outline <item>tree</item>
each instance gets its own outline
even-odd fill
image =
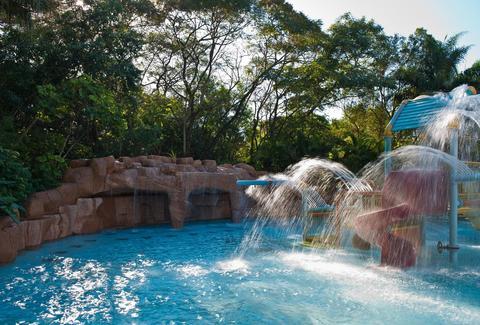
[[[22,1],[14,0],[2,0],[0,3],[0,23],[30,25],[35,16],[50,12],[56,8],[59,5],[57,0],[26,0]]]
[[[254,162],[257,156],[256,151],[267,143],[274,146],[275,141],[281,137],[283,132],[288,132],[289,119],[299,115],[307,116],[321,110],[325,100],[331,93],[331,88],[326,80],[328,75],[324,73],[314,73],[319,70],[311,69],[311,62],[322,48],[326,36],[321,29],[321,22],[308,19],[304,14],[294,11],[290,4],[280,1],[261,1],[262,14],[257,16],[256,23],[257,32],[251,45],[252,51],[255,55],[251,61],[249,70],[255,71],[269,70],[267,77],[257,86],[250,99],[250,105],[253,120],[250,127],[249,136],[249,161]]]
[[[237,6],[227,6],[222,2],[217,5],[212,2],[205,2],[203,6],[196,5],[192,2],[179,1],[178,3],[172,2],[167,2],[171,7],[171,11],[162,16],[160,21],[152,20],[153,29],[149,36],[149,40],[146,53],[145,80],[144,85],[152,87],[154,92],[175,98],[182,103],[182,109],[173,113],[178,124],[182,131],[183,145],[182,152],[186,154],[192,152],[192,134],[201,114],[200,107],[205,107],[204,100],[210,87],[224,78],[230,83],[228,92],[234,92],[240,82],[235,74],[239,69],[233,55],[227,51],[233,51],[238,39],[242,38],[245,28],[248,23],[246,16],[249,9],[248,2],[239,2]],[[235,105],[242,105],[242,98]]]
[[[437,40],[424,29],[419,28],[404,43],[400,50],[401,56],[400,65],[396,74],[396,78],[405,85],[405,90],[400,94],[404,98],[412,98],[422,94],[438,91],[449,91],[453,87],[454,81],[458,74],[457,66],[464,58],[471,46],[458,46],[458,41],[462,35],[462,33],[457,34],[443,41]]]
[[[0,6],[0,147],[18,152],[18,158],[31,174],[31,190],[40,190],[55,186],[70,158],[108,155],[169,154],[189,154],[201,159],[212,158],[222,162],[243,160],[263,169],[280,170],[304,156],[320,156],[339,160],[355,171],[380,153],[384,127],[402,100],[433,91],[448,90],[461,83],[478,84],[480,67],[478,63],[461,73],[456,69],[469,48],[457,45],[460,34],[439,41],[422,28],[408,37],[386,34],[381,26],[370,20],[343,15],[327,30],[322,29],[321,21],[310,19],[283,0],[85,0],[81,2],[48,0],[5,1]],[[339,107],[345,114],[338,122],[323,118],[324,109]]]
[[[459,74],[454,82],[454,86],[458,86],[462,84],[467,84],[476,88],[477,91],[480,91],[480,60],[475,62],[472,66]]]

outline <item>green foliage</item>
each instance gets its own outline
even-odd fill
[[[23,25],[29,25],[32,21],[32,15],[39,13],[45,13],[53,10],[58,4],[58,0],[25,0],[21,1],[17,0],[2,0],[0,3],[0,22],[4,21],[10,23],[19,23]]]
[[[462,34],[457,34],[447,39],[443,42],[436,39],[424,29],[420,28],[406,40],[400,52],[402,56],[402,65],[399,69],[397,78],[402,82],[408,85],[405,92],[405,96],[415,97],[415,96],[426,92],[439,91],[449,91],[451,88],[457,75],[457,66],[464,58],[470,47],[457,45],[458,41]]]
[[[51,134],[59,134],[64,141],[63,146],[60,150],[59,156],[71,155],[69,157],[77,157],[99,155],[104,155],[110,152],[115,152],[116,142],[126,128],[125,120],[122,115],[122,109],[118,105],[112,92],[107,89],[100,83],[95,81],[90,76],[83,76],[78,78],[67,80],[56,87],[52,85],[40,86],[38,90],[39,95],[37,119],[39,124]],[[83,152],[87,146],[90,152]]]
[[[215,159],[221,162],[246,161],[261,169],[278,171],[304,157],[318,156],[337,160],[356,172],[381,152],[384,127],[402,100],[438,90],[447,90],[464,83],[480,88],[480,62],[461,73],[456,69],[470,48],[457,45],[461,34],[439,41],[422,28],[407,37],[386,34],[381,26],[371,20],[344,14],[328,30],[322,29],[322,23],[298,12],[286,0],[86,0],[81,3],[51,0],[7,1],[0,3],[0,146],[4,167],[1,172],[1,209],[10,215],[30,191],[47,189],[57,185],[69,159],[111,155],[168,154],[172,156],[192,155],[200,159]],[[323,111],[334,107],[343,111],[343,117],[335,121],[324,119]],[[395,144],[411,142],[411,134],[398,135]]]
[[[330,153],[330,158],[340,162],[352,171],[357,172],[368,163],[376,159],[383,150],[383,135],[385,123],[388,121],[388,116],[384,110],[380,107],[371,107],[366,109],[360,104],[355,106],[351,106],[345,109],[343,119],[332,122],[332,130],[335,136],[339,140]]]
[[[174,99],[158,94],[154,94],[150,95],[143,93],[140,98],[138,107],[132,119],[133,126],[123,134],[123,150],[129,154],[137,155],[144,154],[160,154],[173,149],[181,151],[181,135],[177,130],[173,116],[173,112],[180,110],[181,104]]]
[[[288,166],[296,162],[305,157],[319,157],[328,158],[331,151],[339,141],[332,133],[328,122],[324,117],[313,115],[305,115],[299,114],[282,120],[281,130],[270,130],[266,132],[275,132],[275,135],[267,138],[260,144],[251,162],[259,169],[279,172],[283,170]]]
[[[67,166],[66,160],[62,157],[57,155],[49,154],[46,154],[36,157],[35,164],[32,168],[33,183],[33,187],[35,191],[40,191],[49,189],[58,186],[63,176],[64,171],[66,170]]]
[[[31,181],[31,176],[29,171],[22,163],[18,153],[10,150],[5,149],[0,147],[0,214],[6,214],[15,220],[18,215],[18,210],[22,210],[21,204],[32,190]]]
[[[233,12],[236,12],[244,10],[249,10],[251,5],[255,1],[249,0],[165,0],[165,8],[168,10],[173,10],[177,9],[185,11],[200,11],[212,9],[221,9]]]
[[[476,88],[477,92],[480,91],[480,60],[475,62],[472,66],[464,71],[458,75],[455,81],[455,85],[467,84]]]

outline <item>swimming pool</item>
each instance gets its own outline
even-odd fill
[[[106,231],[99,234],[73,237],[43,245],[39,250],[23,252],[14,263],[0,267],[0,323],[131,323],[138,324],[161,323],[227,323],[250,324],[254,323],[283,324],[303,323],[396,324],[474,324],[480,320],[480,236],[463,220],[460,224],[459,239],[470,242],[459,250],[459,267],[448,267],[448,255],[434,252],[428,263],[415,269],[404,271],[380,267],[370,253],[353,250],[310,250],[298,246],[299,235],[278,236],[274,229],[266,229],[264,239],[259,246],[251,249],[241,259],[235,252],[251,224],[233,224],[225,222],[215,222],[191,224],[180,230],[160,226]],[[429,233],[428,240],[433,243],[443,230]]]

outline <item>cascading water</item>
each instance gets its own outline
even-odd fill
[[[414,235],[401,233],[395,237],[391,234],[393,224],[400,222],[407,225],[418,225],[421,232],[425,224],[418,214],[447,213],[448,174],[454,167],[458,175],[471,175],[473,171],[470,164],[461,161],[479,161],[480,157],[478,142],[480,129],[480,97],[466,95],[467,86],[460,86],[450,93],[434,95],[446,105],[438,114],[434,115],[419,134],[415,145],[406,146],[383,155],[376,161],[364,167],[358,177],[340,164],[320,159],[305,159],[287,169],[284,174],[272,175],[267,178],[284,180],[283,184],[266,187],[250,187],[246,193],[258,203],[250,215],[256,216],[255,224],[238,249],[238,253],[242,256],[248,249],[259,244],[263,227],[268,224],[273,223],[281,226],[283,235],[307,227],[311,219],[306,217],[306,211],[320,206],[333,206],[334,210],[321,231],[319,238],[329,238],[340,233],[341,237],[338,243],[340,247],[351,246],[352,240],[357,247],[367,247],[371,244],[395,251],[392,255],[405,254],[407,248],[413,252],[421,241],[422,233],[418,233]],[[450,127],[455,123],[459,134],[459,159],[447,153],[450,145]],[[409,185],[400,180],[394,181],[386,179],[385,174],[386,161],[391,165],[391,170],[399,179],[410,177]],[[466,192],[480,192],[478,183],[470,183],[462,188]],[[398,266],[411,266],[415,262],[409,261],[394,262],[397,257],[393,261],[385,263]],[[376,215],[376,221],[366,222],[363,217],[369,214]],[[392,198],[389,203],[380,197],[382,193],[385,197],[385,189]],[[422,200],[432,201],[428,203],[416,202],[415,196]],[[388,210],[384,215],[378,215],[377,211]],[[444,191],[435,191],[438,186],[445,187]],[[415,258],[415,254],[411,253],[411,258]]]
[[[282,227],[281,235],[289,234],[296,229],[309,227],[308,220],[305,219],[305,211],[322,206],[333,206],[338,199],[339,194],[349,190],[362,191],[371,190],[370,186],[357,177],[344,166],[338,163],[322,159],[305,159],[289,167],[283,174],[271,175],[263,178],[267,179],[282,180],[281,184],[268,187],[250,187],[246,193],[257,202],[255,208],[249,214],[256,217],[254,225],[242,242],[238,250],[239,255],[243,255],[249,248],[257,246],[261,238],[262,230],[267,224],[274,223]],[[332,219],[328,224],[327,228],[333,228],[328,225],[336,223]]]

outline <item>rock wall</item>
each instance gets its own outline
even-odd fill
[[[232,165],[228,164],[218,166],[214,160],[195,160],[191,158],[173,158],[162,156],[121,157],[117,160],[111,156],[86,160],[73,160],[64,176],[63,183],[55,189],[35,193],[29,197],[25,204],[26,215],[18,225],[7,218],[0,218],[0,263],[6,263],[15,259],[19,250],[37,248],[41,243],[77,234],[93,233],[108,228],[168,223],[177,228],[182,227],[185,221],[200,220],[227,219],[239,221],[242,215],[242,205],[245,201],[244,192],[236,186],[236,179],[255,179],[261,174],[247,164]]]

